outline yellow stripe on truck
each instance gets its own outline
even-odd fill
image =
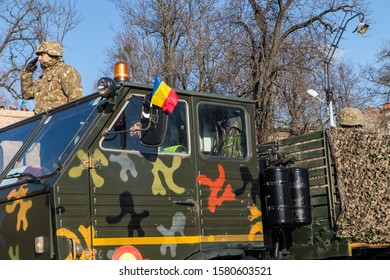
[[[201,243],[224,242],[245,242],[264,241],[264,235],[217,235],[213,236],[178,236],[156,237],[129,237],[107,238],[93,238],[93,246],[115,246],[131,244],[134,245],[144,245],[167,244],[190,244]]]

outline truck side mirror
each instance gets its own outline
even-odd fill
[[[145,102],[142,113],[141,118],[141,128],[140,143],[145,146],[154,147],[160,146],[164,142],[167,128],[168,120],[168,114],[163,111],[162,108],[155,106],[151,106],[146,102]]]

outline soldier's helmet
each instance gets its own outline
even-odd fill
[[[348,108],[343,108],[339,113],[338,118],[339,124],[340,126],[349,127],[363,127],[363,116],[362,112],[358,109],[356,108],[346,107]]]
[[[63,56],[63,50],[62,46],[58,43],[54,41],[45,41],[39,45],[35,52],[38,56],[39,53],[46,53],[51,56]]]

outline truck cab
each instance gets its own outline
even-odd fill
[[[104,77],[98,84],[99,91],[42,114],[34,116],[0,130],[0,259],[83,259],[87,260],[124,259],[237,259],[256,257],[265,251],[262,220],[259,179],[254,128],[253,104],[247,100],[202,93],[177,90],[178,102],[173,112],[169,114],[150,104],[151,86],[132,83],[126,80],[112,80]]]

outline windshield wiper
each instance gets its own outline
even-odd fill
[[[40,178],[36,176],[31,173],[27,173],[23,172],[22,173],[18,172],[11,174],[5,176],[4,179],[11,179],[15,178],[20,179],[30,179],[34,182],[39,183],[43,185],[45,185],[45,184]]]

